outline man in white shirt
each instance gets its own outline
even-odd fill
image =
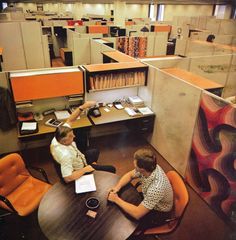
[[[126,212],[134,218],[140,221],[139,227],[138,229],[142,231],[150,227],[160,225],[164,223],[165,219],[170,218],[173,206],[173,192],[172,187],[166,175],[160,166],[156,162],[156,157],[150,149],[141,149],[136,151],[134,155],[134,163],[135,169],[125,174],[120,180],[117,185],[112,188],[108,196],[108,200],[115,203],[119,206]],[[141,183],[142,188],[143,198],[142,202],[137,206],[136,206],[121,199],[118,195],[118,193],[122,187],[123,187],[135,178],[139,178]]]
[[[86,173],[91,172],[95,170],[99,170],[108,171],[114,173],[117,171],[113,166],[104,166],[96,164],[100,152],[96,149],[91,149],[86,152],[85,155],[80,152],[76,145],[74,141],[75,136],[71,127],[73,123],[84,110],[95,105],[95,101],[88,101],[74,111],[64,124],[56,129],[55,136],[52,141],[50,146],[50,150],[53,157],[56,162],[60,164],[61,174],[65,182],[70,182],[75,180],[79,178]]]

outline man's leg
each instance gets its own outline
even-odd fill
[[[98,149],[90,149],[85,152],[85,157],[88,164],[90,165],[97,162],[100,153]]]
[[[95,170],[106,171],[113,173],[117,172],[116,171],[115,167],[114,167],[110,165],[99,165],[95,163],[97,162],[99,155],[99,150],[97,149],[90,149],[85,152],[85,154],[86,160],[88,164],[92,166]]]

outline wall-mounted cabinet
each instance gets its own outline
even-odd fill
[[[138,62],[131,62],[129,63],[113,63],[107,64],[85,65],[84,67],[86,71],[87,92],[96,91],[110,89],[139,86],[143,86],[147,84],[148,66],[142,63]]]

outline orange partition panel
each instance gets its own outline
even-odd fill
[[[83,94],[84,92],[83,76],[83,72],[68,72],[66,73],[60,73],[48,74],[28,76],[13,77],[10,79],[14,98],[15,102],[31,100],[50,98],[57,97],[72,95],[77,94]]]
[[[98,26],[100,25],[95,25],[93,26],[88,26],[88,33],[99,33],[108,34],[109,31],[108,26],[102,26],[104,25]]]
[[[154,31],[155,32],[171,32],[171,26],[167,25],[163,26],[155,26]]]

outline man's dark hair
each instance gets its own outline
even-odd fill
[[[147,149],[143,148],[145,149],[140,149],[135,152],[134,154],[134,158],[137,162],[137,166],[140,168],[142,168],[149,172],[152,172],[156,167],[156,158],[154,154],[151,149]]]
[[[60,142],[63,138],[67,136],[68,133],[72,131],[72,129],[66,126],[61,126],[57,127],[55,134],[55,137],[58,142]]]

